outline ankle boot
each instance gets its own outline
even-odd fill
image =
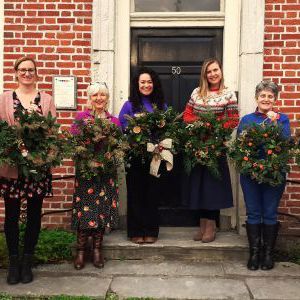
[[[197,233],[194,235],[193,240],[196,241],[201,241],[204,233],[205,231],[206,224],[208,219],[200,219],[200,226]]]
[[[101,249],[103,237],[103,231],[95,231],[93,235],[93,265],[98,268],[103,268],[104,266],[104,261],[102,253],[102,249]]]
[[[19,259],[18,255],[11,255],[9,258],[9,263],[7,279],[7,283],[10,284],[10,285],[19,283],[20,279],[20,272]]]
[[[249,245],[249,252],[250,254],[249,259],[247,264],[247,268],[250,270],[257,270],[259,267],[260,259],[261,239],[261,224],[252,224],[246,223],[246,228]]]
[[[215,220],[213,220],[207,219],[205,227],[205,229],[204,233],[202,237],[202,242],[204,243],[208,243],[214,241],[216,236],[216,224]]]
[[[261,269],[264,270],[271,270],[274,266],[274,250],[278,234],[279,226],[279,221],[277,224],[271,225],[263,224],[263,256],[261,265]]]
[[[82,230],[78,230],[77,235],[77,252],[74,261],[74,268],[78,270],[82,269],[84,267],[84,263],[86,247],[87,244],[88,234],[86,231]]]
[[[32,265],[32,263],[33,255],[29,254],[24,254],[23,257],[21,267],[21,282],[25,284],[33,281]]]

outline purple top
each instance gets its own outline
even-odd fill
[[[87,110],[82,112],[77,113],[75,120],[88,119],[93,119],[94,117],[91,110]],[[111,122],[118,126],[121,126],[119,119],[113,116],[107,112],[105,112],[106,116],[107,119]],[[78,129],[77,124],[73,123],[71,126],[70,130],[71,134],[76,135],[80,133]]]
[[[136,110],[133,111],[133,106],[131,101],[129,100],[125,102],[119,114],[119,119],[123,130],[127,127],[128,123],[128,121],[124,116],[124,115],[128,115],[132,117],[137,113],[139,113],[143,111],[146,111],[150,113],[153,112],[153,107],[149,97],[143,97],[141,98],[142,104],[140,107],[140,109]],[[167,105],[165,103],[164,108],[165,109],[167,109]]]

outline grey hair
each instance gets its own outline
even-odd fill
[[[278,86],[275,82],[268,80],[264,80],[257,84],[255,91],[255,98],[257,99],[260,93],[265,90],[271,91],[274,95],[275,99],[277,99],[279,91],[279,87]]]
[[[87,93],[89,100],[91,96],[98,93],[98,92],[102,92],[106,94],[108,97],[109,99],[109,91],[107,86],[105,82],[93,82],[95,83],[90,83],[90,84],[87,89]]]
[[[90,100],[91,96],[97,94],[98,92],[102,92],[106,94],[107,96],[107,101],[109,98],[109,91],[107,86],[105,82],[93,82],[92,84],[91,82],[87,89],[88,103],[87,102],[88,108],[92,109],[91,101]]]

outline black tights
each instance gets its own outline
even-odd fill
[[[36,195],[32,198],[27,199],[27,221],[24,240],[24,254],[33,254],[36,243],[37,243],[41,226],[41,212],[43,201],[44,195]],[[4,196],[5,208],[5,217],[4,228],[9,255],[18,255],[19,243],[19,226],[20,208],[21,200],[18,198],[10,198]]]

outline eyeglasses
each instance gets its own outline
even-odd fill
[[[18,69],[18,71],[21,75],[25,75],[27,71],[30,75],[34,75],[36,71],[36,70],[35,68],[31,68],[25,69],[27,68],[20,68],[22,69]]]
[[[106,82],[93,82],[89,83],[90,86],[96,84],[104,85],[107,90],[108,88]]]

